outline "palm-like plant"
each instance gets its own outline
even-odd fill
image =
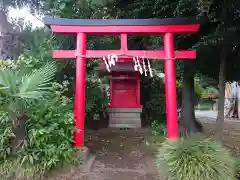
[[[20,110],[19,107],[13,105],[20,103],[20,104],[23,104],[32,100],[35,100],[43,98],[49,91],[49,84],[53,78],[56,71],[56,65],[53,63],[49,63],[38,69],[33,71],[29,73],[25,73],[24,70],[3,69],[1,70],[0,68],[0,94],[1,96],[6,98],[8,102],[7,104],[8,106],[8,110]]]
[[[49,63],[36,70],[32,70],[32,72],[27,72],[22,69],[17,70],[9,68],[5,69],[0,69],[0,99],[1,97],[0,107],[3,106],[4,110],[8,112],[9,119],[13,126],[13,131],[15,135],[12,146],[16,147],[20,145],[19,142],[22,143],[26,136],[25,133],[25,123],[28,117],[24,113],[28,109],[29,105],[37,100],[43,99],[45,95],[49,92],[51,86],[49,86],[54,76],[56,71],[56,67],[55,63]]]

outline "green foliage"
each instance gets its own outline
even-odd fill
[[[87,122],[91,120],[93,120],[93,116],[101,114],[102,112],[106,110],[107,102],[108,104],[107,97],[104,96],[104,88],[103,90],[104,85],[98,77],[92,77],[87,80],[87,93],[86,91],[87,96],[86,101],[87,101],[86,106],[86,120]],[[95,80],[92,79],[96,78],[95,79]]]
[[[0,125],[1,123],[0,130],[0,164],[1,162],[1,161],[6,159],[10,154],[10,139],[14,137],[11,126],[11,122],[10,122],[6,112],[2,111],[0,111]]]
[[[29,38],[28,42],[25,43],[26,48],[25,48],[23,53],[19,56],[16,63],[19,69],[24,68],[25,71],[30,71],[34,69],[37,69],[41,67],[47,63],[49,63],[53,61],[52,58],[52,51],[59,48],[59,42],[56,41],[53,36],[45,35],[46,36],[48,37],[44,38],[44,35],[39,35],[37,34],[40,32],[36,31],[33,31],[32,34],[33,38],[36,33],[37,35],[35,36],[40,37],[36,40],[37,39],[31,39],[28,37]]]
[[[37,165],[45,170],[49,170],[65,163],[74,163],[80,160],[76,157],[76,153],[72,146],[73,140],[73,132],[74,128],[73,123],[73,113],[72,100],[63,95],[67,88],[68,83],[63,81],[63,84],[53,83],[52,93],[44,100],[39,102],[34,106],[30,110],[29,119],[27,123],[28,138],[25,143],[23,148],[18,152],[18,160],[20,164],[33,165]]]
[[[219,94],[218,90],[214,87],[209,87],[205,88],[202,94],[202,97],[206,97],[205,98],[209,96],[207,95],[213,94],[217,96],[219,95]]]
[[[163,80],[157,77],[155,77],[148,79],[146,78],[142,79],[142,87],[141,92],[144,99],[144,107],[149,114],[149,118],[150,118],[153,120],[158,120],[162,122],[165,120],[165,104],[164,85]]]
[[[59,64],[51,63],[52,59],[51,54],[52,50],[59,49],[63,42],[57,41],[53,38],[37,41],[31,39],[25,43],[25,50],[20,56],[17,61],[0,61],[1,72],[0,81],[1,102],[0,107],[3,111],[1,111],[0,144],[0,154],[2,162],[0,168],[1,173],[11,174],[18,169],[17,174],[24,174],[25,172],[38,173],[47,171],[66,164],[74,164],[81,161],[79,156],[74,148],[72,147],[73,139],[74,122],[73,117],[73,100],[65,95],[73,94],[74,88],[74,83],[70,83],[74,80],[74,73],[70,75],[69,71],[74,72],[74,63],[57,63]],[[94,68],[99,64],[92,60],[87,66],[88,79],[87,80],[87,93],[86,116],[90,121],[94,114],[99,113],[104,110],[106,103],[102,93],[102,82],[98,77]],[[27,136],[22,147],[16,153],[17,161],[14,160],[8,161],[12,154],[10,154],[12,133],[12,124],[7,115],[9,107],[13,111],[27,112],[28,119],[26,123]],[[37,32],[41,34],[37,37],[42,37],[41,32]],[[8,108],[2,108],[4,104]],[[56,83],[57,79],[60,83]],[[57,75],[54,74],[57,70]]]
[[[59,62],[58,64],[52,62],[51,52],[55,49],[72,46],[74,41],[68,41],[68,39],[62,39],[56,40],[54,36],[50,36],[49,33],[42,30],[38,30],[32,31],[30,30],[23,33],[21,37],[25,40],[24,45],[25,50],[16,61],[0,61],[1,76],[0,77],[0,89],[1,95],[0,108],[4,110],[1,112],[0,143],[0,155],[3,161],[0,167],[2,172],[10,174],[18,169],[20,174],[27,172],[36,173],[45,172],[61,166],[65,164],[74,164],[80,162],[79,156],[74,148],[72,147],[73,139],[74,122],[73,117],[73,100],[72,96],[74,91],[74,63],[70,63],[66,61]],[[91,120],[94,115],[104,111],[107,103],[106,99],[103,95],[103,84],[94,68],[100,64],[96,61],[92,60],[87,63],[87,86],[86,119]],[[13,137],[12,130],[12,124],[7,115],[9,108],[12,111],[27,112],[28,119],[26,123],[27,137],[24,142],[22,147],[16,152],[17,162],[15,159],[8,161],[12,154],[9,154],[11,147],[10,141]],[[93,40],[91,46],[95,46]],[[8,108],[2,108],[4,104]]]
[[[199,12],[198,5],[198,1],[200,0],[179,0],[177,5],[176,8],[173,13],[175,17],[176,16],[191,16],[195,15],[199,13],[198,10]]]
[[[166,139],[167,133],[166,127],[165,123],[162,122],[158,120],[154,120],[151,124],[151,135],[147,138],[146,143],[146,145],[150,147],[151,148],[153,148],[153,150],[157,150],[158,147],[162,145],[160,144]]]
[[[15,69],[16,67],[16,63],[14,61],[10,60],[0,60],[0,70],[11,69]]]
[[[160,124],[159,121],[153,121],[151,125],[152,133],[153,136],[158,136],[163,135],[161,136],[166,136],[166,126],[164,124]]]
[[[6,89],[1,90],[1,95],[5,98],[5,102],[7,107],[6,110],[23,112],[21,105],[24,105],[24,110],[28,112],[28,118],[27,125],[28,135],[23,147],[17,152],[19,164],[29,167],[34,165],[44,170],[49,170],[64,163],[72,163],[77,161],[75,150],[72,147],[73,123],[73,115],[72,100],[63,95],[67,90],[68,82],[64,82],[61,84],[55,83],[51,86],[50,82],[52,81],[56,68],[55,64],[48,64],[39,69],[35,69],[30,73],[24,73],[24,71],[17,69],[7,69],[1,70],[0,83],[2,87],[6,87]],[[0,120],[1,120],[1,149],[1,158],[6,159],[10,152],[10,139],[13,135],[11,130],[12,124],[4,112]],[[30,100],[38,100],[36,101],[27,101]]]
[[[73,140],[73,133],[74,127],[72,100],[63,95],[67,88],[68,83],[63,81],[63,84],[53,83],[52,85],[51,92],[46,98],[39,101],[32,106],[28,108],[28,114],[27,129],[28,135],[22,147],[17,152],[17,161],[12,160],[8,161],[9,157],[11,156],[10,151],[11,146],[10,141],[14,136],[12,132],[12,124],[9,120],[6,112],[1,112],[1,116],[0,121],[1,125],[0,130],[0,146],[1,144],[0,155],[2,161],[0,164],[0,172],[4,174],[9,174],[13,173],[13,176],[26,176],[26,172],[32,176],[50,170],[68,164],[75,164],[80,162],[79,156],[76,151],[72,146]]]
[[[51,82],[56,71],[56,67],[54,63],[49,63],[39,69],[36,70],[29,73],[25,73],[23,69],[0,69],[0,87],[5,88],[0,91],[0,95],[6,100],[7,110],[11,111],[22,112],[23,108],[27,107],[30,102],[30,101],[40,99],[44,97],[48,92],[49,88],[47,85]]]
[[[204,89],[201,84],[197,78],[195,78],[194,86],[195,94],[198,100],[199,99],[202,97],[202,93],[204,92]]]
[[[29,168],[23,167],[15,161],[11,160],[5,160],[2,164],[1,162],[0,168],[1,178],[5,180],[42,180],[44,179],[44,175],[43,174],[38,168],[32,167],[27,167]]]
[[[191,136],[186,139],[181,139],[178,141],[172,141],[168,140],[164,142],[159,150],[157,157],[157,164],[160,171],[161,169],[161,174],[164,173],[166,177],[170,180],[234,180],[234,163],[233,159],[228,151],[219,143],[210,139],[205,139],[204,137],[197,135]]]

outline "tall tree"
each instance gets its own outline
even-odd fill
[[[238,59],[240,54],[238,53],[240,42],[237,40],[240,34],[239,31],[240,24],[239,21],[239,11],[240,3],[234,0],[228,1],[222,0],[220,1],[212,1],[211,12],[211,24],[215,26],[212,31],[209,31],[208,35],[202,37],[201,39],[195,46],[198,50],[198,63],[198,67],[201,72],[206,74],[219,80],[219,87],[218,116],[216,126],[217,131],[216,136],[220,141],[221,139],[224,120],[224,104],[225,82],[228,81],[239,80],[239,76],[237,70],[239,67],[239,63]],[[203,65],[210,62],[215,67]],[[200,59],[202,62],[199,61]]]
[[[12,25],[8,22],[7,13],[7,9],[5,5],[6,4],[1,3],[1,0],[0,3],[0,59],[13,59],[14,57],[14,52],[13,54],[15,44],[14,40],[13,29]]]

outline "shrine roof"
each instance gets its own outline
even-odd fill
[[[55,18],[45,17],[43,20],[45,24],[45,25],[50,26],[50,25],[69,26],[155,26],[174,25],[178,25],[197,24],[202,24],[204,20],[203,18],[197,19],[196,17],[178,18],[173,18],[153,19],[75,19]]]

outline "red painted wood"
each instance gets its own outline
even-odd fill
[[[112,54],[119,55],[119,58],[132,58],[137,56],[139,57],[143,57],[151,59],[163,59],[165,58],[165,54],[164,51],[160,50],[129,50],[124,53],[123,51],[119,50],[87,50],[86,53],[85,57],[94,59],[95,58],[100,58],[105,57]],[[74,50],[55,50],[53,53],[52,57],[55,59],[72,59],[76,58],[76,51]],[[196,57],[196,51],[192,50],[188,51],[182,50],[178,51],[175,51],[175,58],[178,59],[195,59]],[[123,54],[127,55],[129,56],[124,56]]]
[[[51,25],[51,28],[53,32],[69,34],[73,34],[77,33],[82,32],[90,34],[119,34],[123,33],[132,34],[158,34],[170,32],[177,33],[188,33],[197,32],[199,28],[200,24],[188,24],[184,25],[169,25],[149,26],[67,26]]]
[[[109,106],[109,108],[141,108],[140,101],[140,75],[137,73],[131,75],[128,73],[116,72],[112,72],[110,77],[111,87],[110,85],[111,97],[111,102]]]
[[[167,130],[168,138],[172,140],[174,140],[178,139],[178,122],[177,107],[176,88],[176,76],[175,61],[173,60],[165,60],[164,62],[165,82],[166,105],[166,112],[167,126]],[[174,35],[171,33],[166,33],[164,36],[164,49],[166,58],[170,59],[174,58]]]
[[[76,59],[76,74],[75,101],[75,105],[74,110],[75,120],[74,143],[74,147],[83,147],[84,143],[84,132],[85,112],[85,98],[86,78],[86,58],[78,56]],[[79,33],[77,36],[77,51],[82,54],[86,54],[86,46],[87,42],[86,35],[85,33]]]
[[[126,33],[122,33],[124,34],[121,34],[120,38],[121,46],[121,51],[126,52],[128,49],[128,38]]]
[[[138,76],[124,76],[119,73],[119,76],[117,77],[109,77],[109,79],[114,80],[124,80],[126,79],[131,80],[129,79],[133,80],[137,80],[141,78]]]
[[[140,97],[140,74],[138,75],[137,84],[137,104],[141,105],[139,104],[141,104]]]
[[[116,105],[112,106],[110,103],[108,106],[109,110],[111,108],[141,108],[144,106],[140,105],[125,105],[123,106],[119,104],[120,105]]]
[[[112,104],[113,98],[113,81],[114,80],[110,79],[110,106]]]
[[[112,103],[109,105],[113,108],[119,108],[136,107],[140,105],[141,104],[138,104],[137,84],[137,80],[129,79],[124,79],[122,80],[112,80]]]

